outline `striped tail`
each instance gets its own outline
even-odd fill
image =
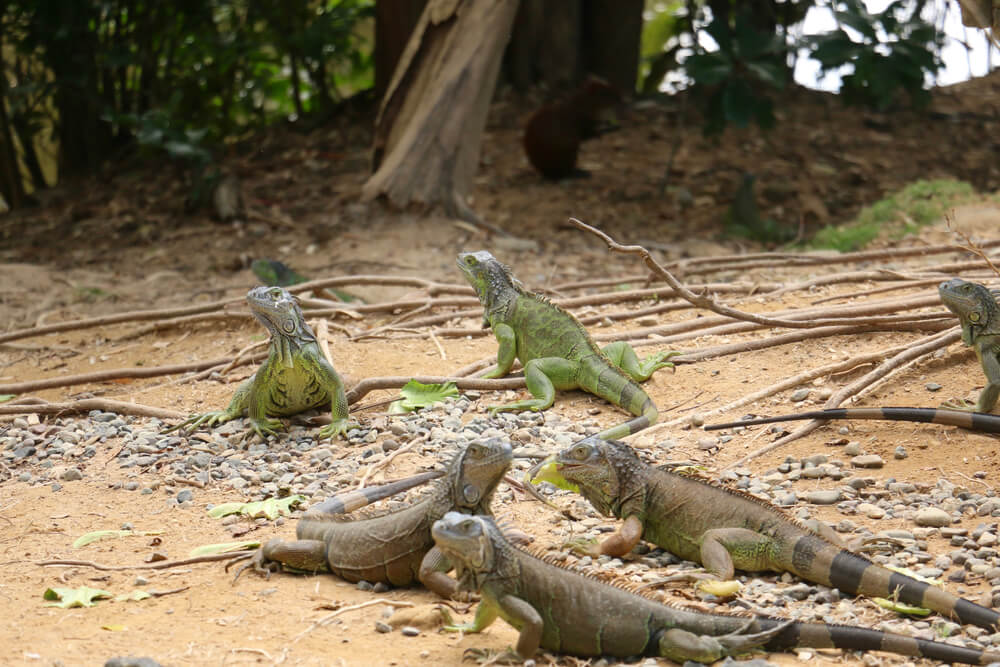
[[[709,425],[703,427],[708,431],[741,426],[811,419],[827,420],[832,419],[854,419],[903,421],[940,424],[960,427],[980,432],[1000,433],[1000,416],[986,413],[944,409],[909,407],[885,407],[881,408],[839,408],[752,419]]]
[[[306,516],[346,514],[385,498],[402,492],[423,484],[444,475],[444,471],[429,471],[381,485],[335,495],[312,507],[307,511]]]
[[[595,437],[605,440],[617,440],[636,433],[657,422],[658,416],[658,410],[650,398],[639,385],[623,374],[618,373],[625,382],[617,396],[610,395],[611,392],[593,392],[599,396],[627,410],[637,416],[632,419],[599,432]]]
[[[971,624],[995,631],[1000,625],[1000,613],[954,595],[938,587],[887,569],[858,554],[840,548],[817,536],[807,535],[795,541],[791,558],[791,571],[804,579],[836,588],[847,593],[872,597],[894,598],[904,603],[929,609],[963,624]]]
[[[959,663],[982,665],[1000,661],[1000,653],[954,645],[855,626],[815,623],[796,623],[790,625],[763,647],[768,650],[783,650],[796,647],[829,648],[870,651],[874,650],[930,659],[946,663]],[[755,624],[761,630],[767,630],[783,623],[785,619],[770,618],[764,617]]]

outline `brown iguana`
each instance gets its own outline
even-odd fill
[[[704,430],[709,431],[742,426],[811,419],[826,420],[858,419],[863,420],[884,420],[929,423],[956,426],[979,432],[1000,433],[1000,416],[985,413],[933,408],[903,407],[875,407],[871,408],[835,408],[768,417],[758,417],[731,422],[705,425]]]
[[[251,288],[246,298],[252,312],[270,333],[269,355],[254,375],[238,387],[227,409],[193,416],[169,430],[217,425],[248,414],[252,429],[263,438],[275,434],[282,423],[269,417],[273,415],[287,416],[326,405],[331,406],[332,422],[319,430],[319,439],[336,436],[357,425],[348,420],[348,408],[342,381],[322,352],[312,330],[306,322],[294,297],[282,287],[271,286]]]
[[[499,406],[491,406],[490,411],[545,410],[553,404],[556,390],[583,389],[633,413],[637,417],[603,431],[598,435],[603,438],[619,438],[636,432],[657,421],[658,409],[637,383],[647,380],[657,369],[674,364],[664,360],[679,353],[664,351],[650,356],[640,362],[631,346],[621,340],[599,349],[579,321],[568,312],[540,296],[527,291],[511,276],[510,271],[487,251],[459,253],[457,264],[474,288],[484,308],[484,328],[492,328],[499,344],[497,366],[484,374],[482,378],[496,378],[509,374],[516,357],[523,364],[526,384],[533,398]]]
[[[991,412],[1000,396],[1000,307],[997,300],[997,293],[980,284],[968,282],[957,278],[939,284],[939,295],[944,305],[960,319],[963,343],[974,348],[986,378],[986,384],[974,406],[965,402],[951,401],[945,403],[945,407],[987,413]]]
[[[236,576],[247,566],[266,576],[282,565],[308,572],[330,572],[348,581],[382,582],[396,586],[407,586],[418,580],[431,590],[444,597],[450,597],[456,588],[455,582],[445,574],[451,567],[436,554],[427,555],[433,546],[430,530],[432,523],[449,511],[489,514],[491,496],[512,462],[512,452],[509,444],[499,438],[483,442],[471,442],[454,458],[445,474],[422,499],[402,509],[390,512],[375,512],[354,516],[340,514],[347,505],[355,505],[336,496],[307,511],[298,522],[295,541],[270,540],[251,556],[240,557],[230,563],[249,558],[250,562],[241,567]]]
[[[986,664],[1000,659],[1000,654],[853,626],[800,622],[767,616],[748,616],[698,612],[659,602],[636,592],[626,585],[603,581],[512,545],[490,517],[449,513],[432,525],[435,548],[454,564],[461,589],[481,592],[482,600],[471,624],[445,626],[449,631],[480,632],[499,616],[521,632],[516,647],[517,658],[528,660],[540,648],[585,657],[607,655],[621,658],[644,655],[664,656],[679,663],[689,660],[709,662],[759,647],[769,650],[803,647],[886,651],[951,663]]]
[[[961,622],[993,629],[1000,621],[998,612],[958,597],[942,589],[888,569],[842,547],[839,537],[824,524],[807,526],[766,501],[695,476],[673,472],[645,464],[626,443],[588,438],[557,453],[556,470],[565,480],[578,486],[580,492],[601,514],[626,520],[619,530],[600,544],[595,553],[620,556],[629,552],[643,538],[684,559],[700,563],[712,574],[726,581],[733,578],[734,570],[790,572],[804,579],[852,594],[898,599],[904,603],[930,609]]]

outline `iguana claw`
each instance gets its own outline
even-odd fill
[[[272,573],[279,570],[282,565],[278,562],[269,560],[263,554],[263,549],[257,549],[254,553],[237,556],[226,563],[224,570],[228,572],[230,567],[240,561],[245,560],[249,561],[237,569],[231,583],[235,584],[243,572],[249,568],[266,579],[267,581]]]
[[[942,408],[961,411],[974,412],[977,408],[976,404],[966,399],[957,399],[953,398],[945,401],[941,405]]]
[[[742,629],[726,635],[715,637],[720,645],[729,652],[734,653],[742,652],[763,646],[794,623],[796,621],[788,620],[780,623],[771,629],[751,634],[744,634],[757,620],[752,618]]]
[[[676,351],[664,351],[645,357],[639,364],[640,372],[648,378],[657,370],[666,367],[675,368],[674,363],[666,360],[674,356],[678,356],[683,353]]]
[[[332,438],[342,434],[346,435],[347,431],[355,428],[359,428],[359,424],[345,419],[338,419],[333,421],[329,424],[321,428],[318,433],[318,439]]]

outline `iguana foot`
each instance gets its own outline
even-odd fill
[[[481,665],[508,664],[522,664],[528,667],[533,667],[536,662],[532,659],[524,659],[515,652],[509,649],[505,651],[497,651],[488,649],[468,648],[463,651],[463,662],[467,660],[475,662]]]
[[[595,558],[601,556],[600,548],[600,544],[598,540],[594,538],[574,538],[564,541],[560,548],[567,549],[576,554],[583,556],[590,556]]]
[[[947,409],[972,412],[976,411],[976,404],[966,399],[954,399],[954,398],[946,401],[941,404],[941,407]]]
[[[255,419],[251,418],[251,428],[262,440],[266,440],[269,435],[277,437],[281,434],[278,432],[284,430],[284,426],[282,422],[278,420],[265,417],[261,419]]]
[[[542,411],[552,406],[550,402],[547,406],[544,401],[528,399],[520,401],[516,401],[508,404],[488,406],[488,411],[491,417],[496,415],[497,412],[518,411]]]
[[[674,356],[678,356],[683,353],[677,351],[662,351],[662,352],[647,356],[639,362],[640,373],[647,379],[656,371],[665,367],[675,368],[674,363],[666,360]]]
[[[751,634],[744,634],[756,620],[754,619],[743,628],[735,632],[714,638],[729,654],[747,651],[754,648],[759,648],[777,636],[796,621],[789,620],[777,625],[771,629]]]
[[[227,573],[230,567],[240,561],[246,560],[249,561],[238,568],[231,583],[235,584],[243,572],[249,568],[267,580],[273,572],[280,570],[281,566],[280,562],[269,560],[263,555],[264,549],[261,547],[251,554],[247,554],[236,557],[227,562],[224,569]]]
[[[359,428],[359,423],[346,419],[338,419],[332,421],[330,424],[323,427],[319,430],[318,435],[319,439],[333,438],[339,435],[346,436],[347,431],[351,429]]]
[[[218,411],[212,411],[205,413],[192,415],[180,423],[162,431],[163,434],[171,433],[176,431],[187,432],[192,432],[203,426],[210,428],[229,421],[237,417],[239,415],[232,415],[226,411],[222,410]]]

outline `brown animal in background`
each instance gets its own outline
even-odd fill
[[[608,129],[606,119],[609,111],[622,103],[622,96],[618,90],[602,79],[590,76],[568,99],[543,106],[532,115],[526,126],[524,136],[524,147],[530,162],[545,177],[551,179],[588,175],[585,171],[575,168],[580,142],[595,137]]]

